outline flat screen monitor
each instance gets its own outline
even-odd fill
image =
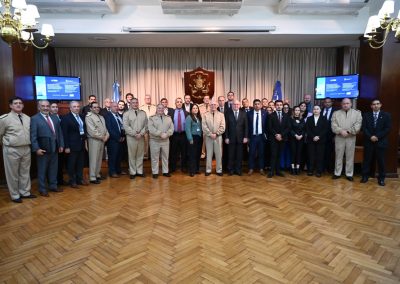
[[[328,97],[334,99],[339,99],[348,98],[353,99],[359,96],[359,74],[351,74],[353,75],[331,76],[326,76],[316,77],[315,92],[315,99],[322,100]]]
[[[81,82],[80,77],[53,76],[52,76],[34,76],[36,95],[36,100],[52,100],[61,101],[74,100],[81,101]]]

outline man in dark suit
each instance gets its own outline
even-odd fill
[[[160,101],[160,103],[163,105],[164,109],[164,114],[167,115],[171,116],[171,115],[174,111],[174,109],[169,107],[168,106],[168,102],[167,98],[162,98]]]
[[[281,153],[287,140],[290,127],[289,116],[283,112],[283,102],[280,100],[276,100],[274,104],[275,106],[275,111],[269,117],[268,126],[270,146],[271,148],[271,169],[267,177],[271,178],[275,173],[279,176],[284,176],[280,169],[280,159]]]
[[[92,102],[96,102],[97,100],[95,95],[90,95],[88,99],[88,105],[87,105],[83,107],[82,106],[81,113],[83,117],[86,117],[87,113],[90,112],[91,104]]]
[[[105,119],[106,127],[108,131],[110,136],[107,142],[108,164],[109,172],[109,176],[113,178],[118,178],[121,173],[121,163],[123,144],[125,140],[125,135],[123,126],[123,122],[118,113],[118,105],[115,101],[110,104],[110,110],[104,118]]]
[[[233,104],[234,100],[234,93],[233,91],[229,91],[227,94],[227,100],[224,105],[224,108],[227,109],[232,109]]]
[[[246,113],[253,109],[253,107],[251,107],[248,99],[247,98],[243,98],[242,101],[242,107],[240,109],[246,112]]]
[[[100,115],[102,115],[104,117],[110,112],[112,100],[113,99],[107,98],[105,99],[104,100],[104,106],[100,111]]]
[[[50,103],[46,100],[38,100],[38,108],[39,112],[31,118],[30,132],[32,152],[36,153],[39,190],[40,195],[47,197],[49,196],[46,184],[46,177],[48,180],[48,190],[55,192],[61,192],[62,190],[57,188],[57,183],[58,153],[63,152],[64,144],[60,123],[57,117],[53,115],[50,115]]]
[[[172,109],[168,111],[168,115],[170,116],[174,125],[174,130],[173,134],[170,138],[169,164],[169,168],[170,173],[176,172],[177,162],[180,158],[180,164],[182,172],[186,170],[187,166],[187,150],[186,152],[188,142],[186,138],[185,129],[185,120],[188,113],[182,108],[183,102],[181,98],[176,98],[175,102],[176,110]]]
[[[252,175],[256,166],[255,163],[256,155],[258,160],[258,166],[261,175],[264,175],[264,153],[265,149],[264,145],[267,138],[267,116],[266,112],[262,111],[262,107],[260,99],[255,99],[253,102],[254,109],[247,113],[248,121],[248,127],[249,149],[249,156],[248,167],[249,171],[248,174]]]
[[[229,175],[236,174],[240,176],[242,175],[243,146],[248,142],[248,123],[246,111],[240,110],[240,102],[237,100],[235,100],[232,107],[232,110],[227,111],[225,115],[225,122],[226,124],[225,133],[223,134],[225,142],[225,148],[228,148],[228,169]]]
[[[328,97],[324,99],[323,106],[324,106],[322,109],[321,114],[328,122],[329,129],[328,129],[326,133],[324,157],[323,160],[323,169],[329,172],[333,172],[334,158],[334,136],[335,136],[330,126],[331,126],[331,122],[333,113],[336,109],[332,107],[333,103],[333,102],[331,98]]]
[[[224,114],[225,116],[225,113],[229,110],[231,110],[226,106],[225,97],[223,96],[219,96],[218,99],[218,104],[217,111],[218,111]]]
[[[376,159],[378,166],[378,183],[381,187],[385,185],[385,155],[388,144],[387,135],[388,137],[391,127],[391,118],[390,114],[381,110],[382,105],[379,99],[374,99],[371,103],[372,112],[369,112],[363,115],[362,128],[364,135],[364,159],[362,167],[362,176],[361,183],[366,183],[370,174],[371,164],[375,162]],[[374,153],[375,155],[375,159],[373,159]]]
[[[184,100],[183,109],[188,113],[190,113],[191,109],[193,105],[193,103],[191,101],[191,97],[190,95],[186,95],[184,96]]]
[[[222,165],[223,171],[227,171],[228,167],[228,158],[229,156],[227,144],[226,146],[225,143],[222,143]],[[228,107],[225,101],[225,97],[223,96],[219,96],[218,99],[218,104],[217,111],[223,113],[225,117],[226,112],[227,113],[232,109]]]
[[[62,153],[58,153],[58,163],[57,178],[57,182],[58,186],[62,185],[66,185],[66,184],[65,180],[64,182],[63,171],[65,167],[65,159],[63,151]],[[50,114],[56,116],[59,122],[61,122],[61,118],[58,113],[59,110],[58,105],[56,102],[51,102],[50,105]]]
[[[76,101],[70,101],[70,113],[62,117],[61,122],[61,126],[64,138],[65,152],[67,159],[67,169],[69,177],[69,183],[71,187],[76,188],[80,185],[88,185],[88,183],[83,180],[83,169],[84,165],[85,145],[86,136],[85,133],[85,120],[83,116],[79,115],[80,103]]]

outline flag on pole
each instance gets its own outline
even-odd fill
[[[273,92],[272,100],[274,101],[279,100],[283,100],[283,96],[281,88],[281,82],[278,80],[277,80],[274,87]]]
[[[113,85],[113,94],[112,99],[114,102],[118,102],[120,99],[120,86],[117,80],[116,79]]]

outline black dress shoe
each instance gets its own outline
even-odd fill
[[[333,179],[338,179],[342,176],[333,175],[332,178]]]
[[[141,173],[143,174],[136,174],[136,176],[144,178],[145,176],[145,174]]]
[[[313,176],[313,172],[309,172],[308,171],[307,176]]]
[[[130,175],[130,179],[135,179],[136,176],[134,175]]]
[[[233,171],[229,171],[228,175],[231,176],[233,175]]]
[[[319,178],[320,176],[321,178],[321,173],[317,172],[315,176]]]
[[[20,196],[20,198],[25,199],[30,199],[37,198],[37,196],[32,194],[31,194],[27,196]]]
[[[61,189],[50,189],[50,191],[55,192],[63,192],[63,190]]]
[[[166,177],[171,177],[171,174],[169,173],[163,173],[163,176]]]
[[[17,203],[22,203],[23,202],[21,198],[17,198],[19,199],[12,199],[12,202]]]
[[[346,176],[346,179],[349,181],[353,181],[354,180],[353,177],[349,176]]]
[[[206,171],[205,176],[210,176],[212,174],[208,172],[207,173]]]
[[[194,177],[194,173],[190,173],[189,175],[190,177]]]
[[[361,181],[359,182],[362,183],[367,183],[368,181],[368,177],[362,177]]]
[[[216,173],[217,176],[223,176],[223,173],[221,171],[220,173]]]
[[[44,197],[49,197],[49,194],[46,192],[39,192],[40,195]]]
[[[90,183],[95,184],[100,184],[100,181],[98,180],[90,180]]]
[[[242,172],[240,171],[238,171],[234,173],[237,174],[235,175],[242,176]]]
[[[282,177],[284,177],[284,174],[281,172],[277,172],[276,175]]]
[[[153,179],[157,179],[158,178],[158,174],[153,174],[152,177]]]
[[[76,188],[74,189],[78,188],[78,185],[75,183],[69,185],[71,186],[69,187]]]
[[[269,172],[267,176],[268,178],[272,178],[273,177],[273,173],[271,172]]]
[[[378,181],[378,185],[381,186],[385,186],[385,183],[383,179],[379,180]]]

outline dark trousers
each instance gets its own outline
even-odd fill
[[[58,162],[57,179],[57,183],[58,185],[62,185],[64,182],[63,175],[63,171],[65,166],[65,162],[64,153],[59,153],[58,156]]]
[[[47,193],[46,178],[48,182],[48,188],[51,190],[57,189],[57,175],[58,155],[57,151],[52,153],[46,153],[42,156],[36,155],[37,163],[37,172],[38,178],[39,192]]]
[[[113,140],[109,140],[107,143],[108,162],[108,166],[109,174],[110,176],[114,174],[120,174],[121,172],[121,165],[122,151],[123,143]]]
[[[67,160],[67,169],[69,177],[69,183],[72,184],[77,184],[82,183],[83,179],[83,174],[84,160],[85,152],[83,151],[72,151],[68,154],[66,154]]]
[[[258,161],[258,166],[259,170],[264,169],[264,146],[265,142],[262,134],[258,135],[253,135],[250,137],[249,146],[249,159],[248,166],[249,170],[251,170],[255,169],[256,165],[255,166],[256,156]]]
[[[283,169],[289,169],[291,165],[292,157],[291,159],[290,143],[287,141],[283,142],[285,143],[282,153],[280,161],[280,167]]]
[[[302,150],[304,143],[303,139],[299,140],[293,138],[290,140],[291,152],[292,164],[296,165],[300,165],[302,156]]]
[[[187,140],[185,132],[181,132],[181,133],[174,132],[174,133],[171,137],[170,141],[169,162],[169,164],[170,172],[174,172],[176,170],[177,164],[178,159],[180,159],[181,169],[182,171],[187,168],[186,157]]]
[[[323,169],[330,173],[333,172],[334,166],[334,155],[335,151],[334,142],[334,136],[329,134],[325,144],[324,156],[323,163]]]
[[[203,141],[202,137],[197,135],[193,135],[193,144],[188,144],[188,148],[189,166],[189,172],[194,174],[200,171],[200,161],[202,146],[202,141]]]
[[[323,169],[323,157],[324,153],[325,145],[324,143],[316,142],[308,142],[307,147],[308,147],[308,151],[309,165],[308,172],[313,172],[314,170],[318,173],[322,173]]]
[[[229,153],[229,145],[223,142],[222,149],[222,165],[223,171],[226,171],[228,169]]]
[[[274,138],[270,141],[271,149],[271,161],[270,165],[271,167],[271,172],[274,173],[274,172],[279,173],[280,171],[280,160],[281,154],[283,151],[285,145],[285,141],[278,141]]]
[[[228,148],[229,157],[228,160],[228,164],[227,168],[229,172],[233,172],[240,173],[242,172],[243,150],[243,143],[232,143],[228,144],[224,144],[226,145],[224,146]]]
[[[269,168],[272,166],[270,165],[271,159],[271,147],[269,139],[268,141],[264,142],[264,161],[265,167]]]
[[[384,179],[386,175],[385,168],[385,158],[386,148],[380,147],[378,147],[375,143],[368,142],[364,144],[364,157],[362,165],[362,175],[365,177],[369,177],[371,173],[371,166],[376,160],[378,167],[378,178],[380,179]]]

